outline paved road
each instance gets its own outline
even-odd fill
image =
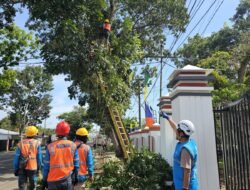
[[[0,190],[18,190],[18,178],[14,176],[13,171],[13,162],[14,152],[0,152]]]

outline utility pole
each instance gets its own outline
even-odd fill
[[[161,46],[161,50],[160,63],[160,99],[162,96],[162,82],[163,68],[163,41],[161,41],[160,48]],[[159,124],[160,122],[160,114],[159,116]],[[160,108],[159,106],[159,110],[160,112]]]
[[[161,48],[160,64],[160,99],[162,95],[162,76],[163,72],[162,74],[163,70],[163,41],[162,40],[160,46]]]
[[[138,98],[139,104],[138,102],[139,106],[139,127],[141,130],[141,92],[140,94],[141,89],[140,80],[139,82],[139,87]]]
[[[143,80],[143,78],[138,76],[139,77],[136,77],[134,84],[135,91],[137,96],[138,96],[138,104],[139,108],[138,106],[139,110],[138,113],[139,123],[138,121],[139,125],[139,128],[141,128],[141,92],[143,85],[144,78]]]

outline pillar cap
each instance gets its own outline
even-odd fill
[[[194,73],[204,72],[204,76],[205,74],[206,76],[210,74],[213,70],[214,69],[204,69],[196,66],[190,65],[186,65],[186,66],[180,69],[178,69],[174,70],[170,76],[169,76],[168,80],[170,81],[174,79],[179,73],[187,71],[188,72],[196,72]]]

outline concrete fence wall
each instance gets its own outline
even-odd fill
[[[214,123],[211,91],[214,89],[208,85],[208,81],[212,78],[209,75],[212,70],[195,67],[189,65],[181,69],[177,69],[170,75],[168,87],[172,89],[169,95],[161,98],[159,105],[160,109],[167,112],[177,122],[184,119],[188,119],[194,123],[196,130],[192,138],[196,140],[198,148],[198,167],[199,189],[204,190],[219,190],[219,180],[215,136]],[[171,165],[173,165],[173,154],[175,146],[177,142],[175,139],[175,135],[169,124],[165,119],[161,118],[160,121],[160,127],[159,131],[148,131],[134,132],[129,135],[135,145],[136,139],[138,139],[139,143],[138,149],[142,148],[141,137],[144,137],[143,144],[144,146],[157,153],[159,152],[169,163]],[[152,143],[153,142],[154,146],[152,149]]]

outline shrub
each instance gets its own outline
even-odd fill
[[[94,183],[90,186],[99,189],[102,187],[106,187],[110,186],[114,189],[120,190],[135,189],[166,189],[166,181],[172,181],[172,170],[169,164],[162,158],[160,154],[156,154],[145,150],[141,151],[143,152],[135,153],[126,163],[118,162],[110,162],[104,165],[104,171],[102,175],[94,181]]]

